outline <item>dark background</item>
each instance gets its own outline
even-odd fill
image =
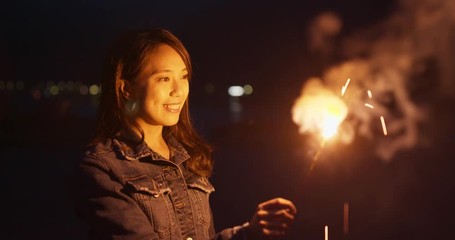
[[[396,8],[395,1],[328,0],[316,1],[274,1],[267,3],[260,1],[173,1],[166,3],[159,1],[116,1],[17,1],[3,5],[1,9],[0,68],[0,127],[1,175],[3,206],[2,239],[85,239],[86,227],[74,214],[66,191],[67,183],[79,153],[93,132],[98,96],[83,95],[67,86],[53,96],[50,86],[71,81],[77,86],[99,84],[102,61],[108,44],[120,31],[136,27],[159,26],[168,28],[184,41],[192,57],[194,65],[194,80],[191,87],[190,102],[195,125],[214,147],[215,169],[212,181],[216,189],[211,198],[217,231],[249,220],[257,204],[270,198],[280,196],[294,201],[299,211],[289,239],[322,239],[324,226],[329,225],[330,239],[435,239],[450,234],[455,225],[452,193],[454,189],[454,154],[453,97],[441,95],[436,91],[416,93],[429,106],[428,119],[420,128],[429,144],[400,152],[389,162],[382,161],[371,152],[375,144],[359,137],[349,146],[334,145],[324,150],[318,163],[309,176],[304,174],[310,163],[313,149],[306,148],[306,137],[298,133],[298,128],[291,120],[290,110],[305,80],[310,76],[319,74],[332,62],[320,62],[306,50],[306,29],[310,20],[321,11],[332,10],[340,14],[344,21],[342,36],[378,23]],[[254,93],[234,100],[227,95],[227,86],[252,84]],[[350,205],[349,236],[342,236],[342,214],[345,201]],[[238,101],[243,111],[234,115],[230,110],[233,101]],[[436,73],[427,77],[437,78]]]

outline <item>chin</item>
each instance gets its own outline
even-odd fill
[[[163,125],[169,127],[176,125],[178,123],[178,119],[175,121],[169,121],[165,124]]]

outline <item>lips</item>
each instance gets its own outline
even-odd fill
[[[164,104],[164,108],[168,111],[174,113],[178,113],[180,110],[180,104]]]

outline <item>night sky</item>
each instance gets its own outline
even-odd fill
[[[329,57],[308,51],[308,25],[315,16],[324,11],[335,11],[344,22],[338,40],[378,25],[398,8],[396,1],[327,0],[315,1],[250,1],[246,4],[242,1],[114,1],[18,1],[2,4],[0,45],[0,148],[4,164],[1,169],[2,195],[4,199],[4,239],[85,239],[86,228],[72,211],[67,192],[67,182],[81,150],[93,132],[98,95],[83,94],[78,91],[83,84],[88,87],[98,84],[107,47],[116,35],[127,29],[157,26],[170,29],[184,42],[193,60],[194,73],[190,96],[191,111],[196,127],[214,147],[215,171],[211,180],[216,189],[211,198],[217,231],[249,220],[257,204],[270,198],[279,196],[293,200],[299,211],[289,239],[323,239],[323,227],[328,224],[331,239],[434,239],[446,236],[455,225],[452,193],[455,189],[454,168],[454,96],[440,94],[437,79],[442,76],[430,59],[409,88],[410,95],[418,106],[425,105],[427,118],[419,127],[419,144],[396,154],[392,160],[384,161],[373,154],[376,142],[357,137],[350,145],[333,144],[325,148],[318,163],[309,176],[303,175],[310,164],[314,150],[306,143],[309,137],[298,133],[298,128],[291,120],[291,107],[306,79],[319,75],[329,66],[345,60],[348,54],[336,52]],[[229,85],[253,85],[253,94],[235,99],[226,94]],[[349,236],[342,235],[343,203],[350,203]],[[240,106],[242,111],[232,112],[234,106]]]

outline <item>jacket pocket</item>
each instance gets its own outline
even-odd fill
[[[172,190],[164,183],[158,182],[146,176],[141,176],[136,178],[126,179],[127,189],[130,189],[132,198],[136,201],[139,206],[148,218],[154,229],[158,234],[160,238],[164,238],[169,235],[175,224],[172,220],[172,207],[169,198],[169,194]]]
[[[209,200],[210,195],[215,189],[205,177],[200,177],[195,175],[187,179],[187,186],[189,190],[189,194],[192,202],[195,207],[199,223],[207,227],[209,227],[212,219]]]

